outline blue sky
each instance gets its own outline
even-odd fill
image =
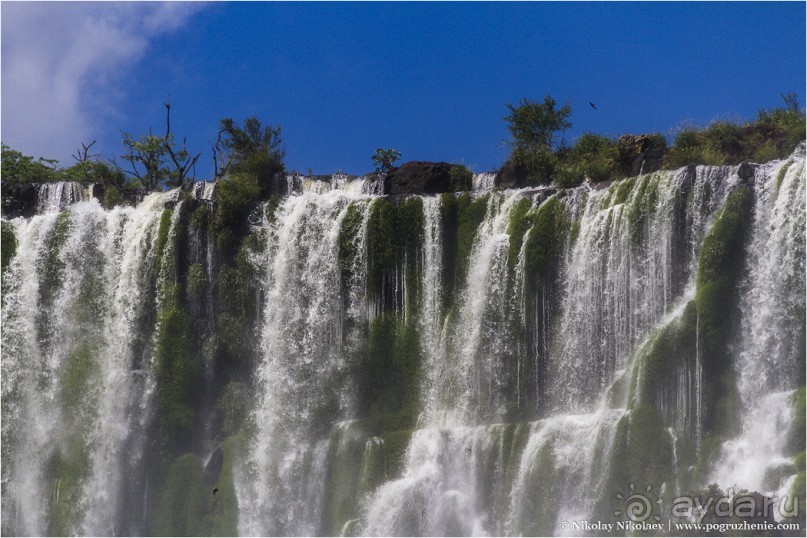
[[[282,126],[289,170],[362,173],[372,169],[371,156],[376,147],[394,147],[408,160],[440,160],[463,163],[480,172],[497,168],[507,156],[506,104],[551,93],[561,103],[572,103],[572,125],[567,141],[587,131],[616,136],[624,133],[669,132],[686,122],[702,125],[716,118],[752,119],[758,109],[779,106],[782,92],[795,91],[803,105],[805,86],[805,3],[241,3],[2,3],[2,140],[25,153],[58,158],[67,166],[78,144],[97,139],[95,149],[106,157],[121,154],[121,132],[164,131],[164,101],[171,97],[173,132],[187,138],[189,149],[203,152],[196,171],[199,178],[211,175],[210,144],[215,140],[218,119],[255,117]]]

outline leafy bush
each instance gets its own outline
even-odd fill
[[[36,160],[31,156],[26,156],[4,144],[2,146],[2,163],[1,168],[3,181],[14,183],[45,182],[58,181],[59,179],[56,173],[56,168],[58,161],[40,157]]]
[[[123,195],[117,187],[113,186],[108,186],[104,191],[103,197],[101,201],[102,206],[107,209],[111,209],[116,206],[124,203],[125,199]]]
[[[269,195],[274,175],[283,172],[284,168],[285,149],[282,147],[281,126],[262,125],[261,121],[253,116],[245,120],[243,128],[231,119],[227,118],[221,120],[218,140],[214,148],[215,177],[224,177],[231,174],[247,174],[255,177],[262,197]]]
[[[807,128],[804,111],[799,108],[796,93],[790,92],[781,95],[786,107],[778,107],[771,110],[760,110],[757,115],[756,124],[773,126],[783,131],[786,135],[787,151],[791,151],[800,141],[805,139],[805,131]]]
[[[619,152],[617,142],[607,137],[590,133],[586,133],[580,137],[575,145],[571,150],[561,153],[560,160],[553,182],[559,187],[566,188],[578,185],[587,178],[594,182],[618,179],[622,172],[619,162]]]
[[[97,161],[89,160],[87,161],[77,162],[74,166],[56,172],[60,179],[76,181],[97,183],[109,186],[116,186],[121,187],[126,184],[126,177],[124,172],[118,168],[103,161]]]
[[[557,156],[555,152],[558,141],[558,134],[563,132],[572,125],[568,120],[571,115],[571,108],[568,104],[557,109],[555,100],[548,93],[541,104],[523,98],[518,106],[507,104],[511,114],[505,117],[511,136],[510,143],[512,147],[509,161],[525,169],[528,184],[542,184],[550,182],[557,166]]]
[[[219,181],[217,185],[216,194],[217,209],[214,214],[213,221],[216,245],[222,252],[231,252],[237,250],[237,245],[234,244],[235,239],[242,236],[247,224],[247,217],[259,198],[260,188],[257,177],[251,174],[243,173],[236,173]]]
[[[392,170],[393,166],[392,165],[395,161],[399,160],[401,156],[401,152],[394,149],[386,149],[378,148],[371,158],[376,168],[376,171],[380,173],[387,173]]]
[[[473,177],[473,173],[466,167],[462,165],[454,165],[449,169],[450,183],[450,188],[452,192],[457,192],[468,191],[472,189]]]

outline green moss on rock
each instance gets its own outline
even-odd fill
[[[792,407],[792,420],[790,429],[788,435],[786,449],[786,454],[791,455],[801,453],[803,459],[805,448],[805,437],[807,434],[805,428],[805,418],[806,392],[805,387],[801,387],[790,397],[789,402]],[[802,458],[802,464],[799,468],[804,467]]]
[[[736,411],[736,387],[730,353],[730,344],[737,329],[738,309],[738,288],[745,255],[745,243],[752,202],[750,191],[745,187],[740,187],[730,194],[715,218],[701,245],[697,272],[695,301],[697,316],[698,346],[703,372],[703,432],[719,435],[734,433],[739,426],[739,417]]]
[[[162,213],[159,224],[156,242],[156,265],[159,269],[162,264],[162,259],[168,240],[171,224],[173,211],[170,209],[165,209]]]
[[[2,259],[0,266],[3,274],[10,264],[17,251],[17,241],[14,226],[7,222],[3,221],[1,226],[0,243],[0,255]]]
[[[202,264],[198,263],[194,263],[189,267],[186,279],[188,295],[197,298],[203,297],[207,290],[209,283],[207,272]]]

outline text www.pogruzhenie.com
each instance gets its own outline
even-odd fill
[[[707,534],[713,533],[763,532],[778,531],[800,531],[800,524],[796,523],[755,522],[723,523],[675,522],[669,520],[665,523],[661,522],[647,522],[619,521],[615,522],[587,521],[565,521],[560,523],[560,530],[564,533],[574,534],[581,533],[608,533],[614,531],[641,532],[655,533],[667,531],[672,532],[688,531]]]

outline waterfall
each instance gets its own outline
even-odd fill
[[[366,230],[366,217],[372,200],[335,190],[322,195],[309,192],[287,198],[277,211],[275,224],[268,226],[266,299],[264,309],[266,316],[261,335],[262,362],[257,369],[258,395],[253,418],[256,430],[239,486],[240,530],[246,534],[316,534],[318,520],[301,517],[306,510],[319,514],[321,499],[308,497],[306,483],[322,479],[311,471],[316,467],[317,439],[326,440],[329,424],[343,413],[349,402],[349,392],[340,379],[344,374],[349,335],[343,335],[344,317],[361,317],[364,297],[351,290],[342,298],[339,274],[339,234],[342,221],[352,206],[363,215],[361,230]],[[359,256],[356,269],[365,265]],[[361,244],[362,232],[356,240]],[[363,284],[361,276],[355,278]]]
[[[41,185],[36,216],[3,221],[2,322],[2,529],[5,534],[184,535],[560,535],[573,532],[567,521],[618,521],[628,489],[649,487],[665,503],[679,494],[702,491],[711,483],[782,498],[798,485],[804,393],[805,250],[805,145],[787,159],[757,165],[695,166],[567,189],[498,190],[494,174],[475,174],[472,192],[384,197],[382,177],[278,175],[273,184],[285,194],[238,208],[221,182],[197,182],[190,192],[151,193],[139,206],[105,209],[73,182]]]
[[[148,358],[136,353],[136,343],[153,299],[155,237],[166,194],[152,194],[137,208],[120,208],[105,212],[96,201],[76,203],[63,213],[50,212],[25,220],[12,220],[21,247],[3,278],[3,451],[5,463],[3,472],[4,524],[23,534],[73,533],[82,534],[127,533],[118,526],[127,488],[125,476],[138,466],[152,382]]]
[[[495,181],[496,173],[487,172],[489,173],[477,173],[473,174],[472,183],[472,189],[475,191],[491,191],[495,185]]]
[[[59,211],[70,205],[89,198],[87,191],[80,183],[72,181],[62,181],[51,183],[44,183],[40,185],[38,193],[37,212],[41,213]]]
[[[786,448],[793,412],[792,398],[796,389],[803,385],[805,286],[805,182],[804,159],[796,159],[767,164],[758,170],[754,178],[756,199],[748,257],[749,269],[742,300],[740,341],[738,347],[738,390],[743,412],[742,431],[739,437],[726,441],[712,478],[723,487],[743,487],[776,495],[782,485],[765,480],[767,473],[776,466],[790,461]]]

